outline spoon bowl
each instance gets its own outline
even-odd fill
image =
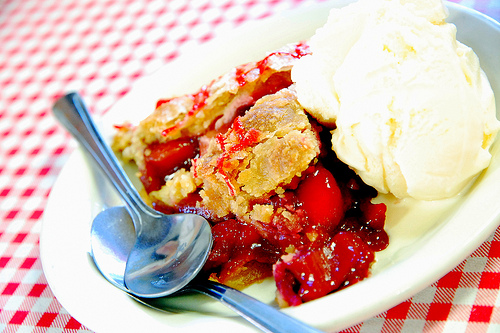
[[[211,246],[211,230],[208,223],[200,223],[202,217],[192,214],[180,214],[170,215],[167,220],[163,214],[142,216],[143,225],[130,252],[126,263],[124,281],[128,289],[138,296],[151,298],[169,295],[179,290],[186,285],[198,274],[206,260]],[[164,216],[158,220],[157,216]]]
[[[116,287],[124,291],[129,292],[128,288],[124,286],[124,275],[127,259],[134,245],[136,237],[134,225],[128,210],[123,206],[109,208],[98,214],[94,219],[91,228],[91,255],[96,266],[105,278]]]

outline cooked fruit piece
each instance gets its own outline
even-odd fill
[[[150,145],[145,151],[144,154],[145,167],[141,179],[147,192],[155,191],[159,190],[164,183],[164,178],[181,168],[189,168],[191,165],[191,160],[197,156],[198,152],[198,147],[197,140],[192,138],[182,138],[176,140],[163,143],[158,143]]]
[[[314,173],[307,175],[300,185],[297,191],[297,195],[302,204],[302,208],[304,209],[311,225],[320,225],[332,230],[336,227],[343,217],[344,213],[344,199],[333,175],[326,169],[320,166]]]
[[[303,248],[297,249],[294,253],[284,256],[274,267],[274,274],[279,294],[279,301],[281,306],[295,306],[328,294],[335,290],[357,282],[367,276],[370,265],[374,258],[374,254],[364,242],[355,234],[347,232],[340,232],[333,237],[330,243],[322,247]]]

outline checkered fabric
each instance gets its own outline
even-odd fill
[[[50,109],[55,98],[69,90],[78,90],[97,114],[102,114],[118,99],[126,93],[137,78],[146,76],[178,56],[184,48],[207,41],[230,30],[244,22],[272,15],[287,9],[314,3],[321,0],[46,0],[0,0],[0,332],[85,332],[90,331],[65,311],[52,294],[43,273],[39,257],[39,238],[42,214],[52,185],[73,148],[67,135],[51,118]],[[460,265],[437,282],[405,302],[365,322],[344,331],[349,332],[415,332],[422,331],[455,332],[500,332],[500,231],[498,231]],[[456,0],[464,5],[474,8],[500,21],[500,0]]]
[[[500,228],[487,240],[468,258],[438,281],[406,301],[383,313],[361,324],[349,328],[344,332],[485,332],[500,332],[500,308],[499,304],[500,296]]]

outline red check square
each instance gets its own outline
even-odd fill
[[[489,322],[493,311],[493,307],[491,306],[483,306],[473,305],[470,316],[469,321],[472,322]]]
[[[500,288],[500,273],[496,272],[483,272],[479,285],[479,288],[497,289]]]
[[[437,283],[437,287],[440,288],[456,288],[459,286],[461,278],[463,273],[459,271],[451,271],[440,279]]]
[[[41,327],[50,327],[53,321],[54,321],[57,316],[57,314],[55,313],[44,313],[38,322],[36,326]]]
[[[14,325],[21,325],[25,319],[29,312],[27,311],[16,311],[14,315],[12,317],[9,322],[9,324]]]
[[[427,314],[426,320],[439,321],[443,321],[447,320],[449,314],[451,309],[452,304],[446,303],[432,303],[429,308],[429,310]]]
[[[386,319],[406,319],[409,310],[412,302],[406,301],[388,310],[386,314]]]

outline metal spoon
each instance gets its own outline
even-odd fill
[[[162,311],[169,312],[168,304],[165,297],[159,298],[143,298],[134,296],[125,286],[123,280],[123,274],[128,251],[133,247],[134,235],[134,227],[130,218],[126,213],[111,223],[109,223],[108,209],[98,215],[93,222],[91,234],[93,262],[100,262],[99,267],[105,267],[108,271],[103,274],[110,282],[120,289],[126,292],[137,301],[151,308]],[[218,283],[199,278],[192,281],[176,294],[192,292],[201,293],[221,302],[239,314],[264,332],[284,333],[297,332],[319,333],[319,331],[287,315],[273,307],[261,302],[242,292]],[[117,243],[118,237],[121,243],[118,248],[113,242]],[[123,211],[118,210],[112,214],[120,215]],[[112,246],[112,251],[105,246]]]
[[[247,320],[266,332],[321,332],[237,290],[209,281],[199,281],[190,283],[199,271],[205,261],[211,246],[211,231],[207,221],[198,216],[180,214],[170,221],[172,217],[158,213],[144,203],[96,128],[81,98],[75,93],[71,93],[56,101],[53,110],[56,117],[91,154],[126,202],[129,207],[115,207],[104,210],[94,219],[91,229],[91,244],[93,260],[101,273],[108,281],[140,302],[163,311],[160,298],[151,298],[169,295],[177,291],[184,292],[192,291],[202,293],[220,301],[241,315]],[[149,272],[141,277],[140,283],[131,285],[135,280],[134,275],[142,269],[131,270],[131,257],[136,261],[136,265],[146,267]],[[138,255],[133,257],[134,251],[142,251],[143,247],[137,244],[145,241],[147,234],[152,241],[147,239],[146,253],[152,257]],[[164,236],[173,230],[179,233],[179,237],[171,239]],[[137,292],[135,287],[154,291],[149,293]],[[163,265],[160,269],[151,266],[158,261]],[[149,217],[164,217],[161,223]],[[151,286],[144,287],[144,283],[149,277]],[[176,249],[175,254],[168,251],[171,246]],[[192,237],[189,232],[194,229],[198,231]],[[147,221],[137,220],[146,214]],[[173,262],[170,257],[177,257]],[[178,246],[176,241],[184,245]],[[163,274],[155,276],[159,271]],[[168,219],[169,223],[162,222]],[[157,289],[163,289],[160,293]]]
[[[147,297],[157,297],[169,295],[179,290],[192,280],[202,268],[209,254],[212,243],[211,229],[209,224],[203,217],[192,214],[185,214],[165,215],[154,210],[144,203],[119,164],[111,150],[98,131],[90,116],[88,111],[79,95],[75,93],[71,93],[57,100],[53,108],[54,115],[92,156],[113,184],[127,205],[127,210],[123,207],[106,210],[102,213],[108,221],[113,221],[128,214],[131,216],[135,230],[134,245],[128,253],[128,257],[125,269],[125,283],[128,289],[138,296]],[[105,249],[115,251],[114,247],[123,243],[119,236],[107,233],[95,239],[106,243],[101,246]],[[95,262],[100,270],[106,272],[108,266],[100,267],[101,261]]]

